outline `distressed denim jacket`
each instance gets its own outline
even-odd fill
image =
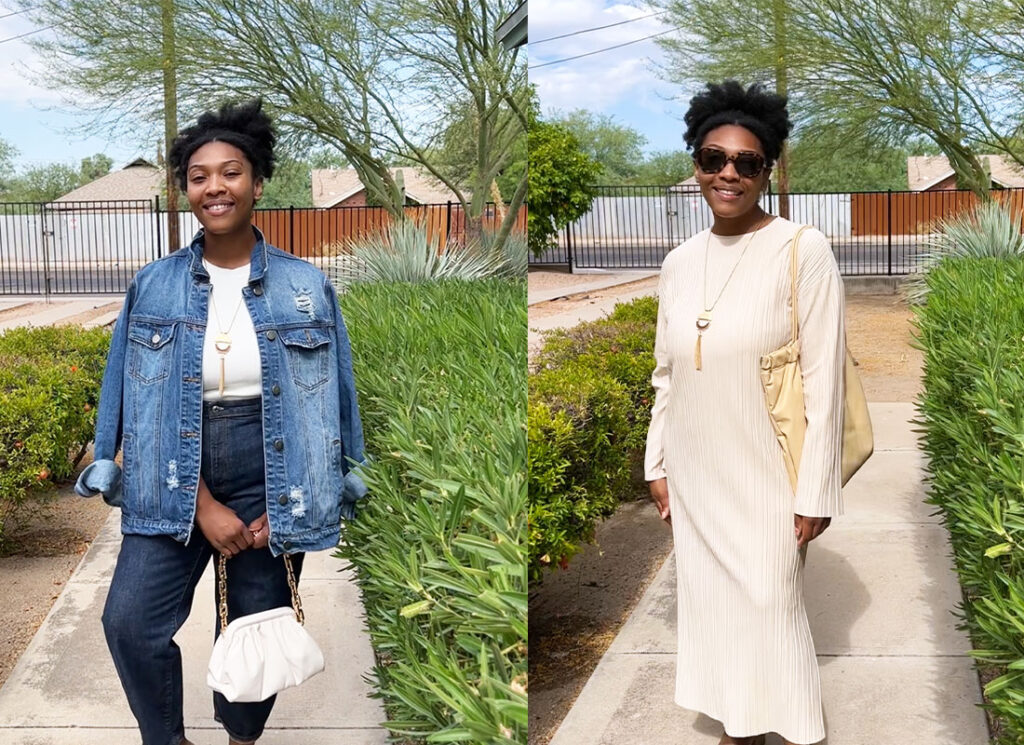
[[[187,544],[193,530],[201,461],[203,348],[211,284],[202,262],[203,235],[200,231],[190,246],[144,266],[132,280],[115,326],[100,394],[93,461],[80,476],[75,490],[84,497],[101,493],[107,502],[122,509],[122,533],[171,536]],[[364,463],[363,438],[353,377],[349,340],[334,290],[326,276],[311,264],[268,245],[255,227],[257,242],[252,252],[250,276],[242,294],[256,331],[262,367],[263,439],[271,551],[276,554],[332,548],[338,543],[341,517],[354,517],[354,502],[367,493],[357,468]],[[123,474],[113,459],[123,449]]]

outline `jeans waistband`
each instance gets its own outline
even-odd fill
[[[262,397],[257,397],[238,399],[228,399],[203,402],[203,417],[211,419],[236,418],[262,415]]]

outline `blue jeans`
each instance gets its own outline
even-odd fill
[[[189,615],[196,586],[214,551],[200,530],[196,527],[187,546],[168,536],[124,535],[102,619],[107,642],[131,709],[138,722],[144,745],[178,745],[184,737],[181,654],[173,638]],[[231,508],[247,525],[267,510],[260,398],[233,401],[205,402],[203,413],[202,477],[216,500]],[[265,549],[247,549],[227,562],[229,619],[292,604],[283,560]],[[260,737],[274,704],[275,696],[261,702],[232,703],[218,693],[213,694],[214,715],[233,739],[245,742]],[[301,571],[303,554],[294,554],[292,560],[297,579]]]

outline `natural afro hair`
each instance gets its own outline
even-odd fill
[[[734,80],[726,80],[720,84],[708,83],[706,89],[691,99],[689,108],[684,118],[687,128],[684,137],[688,149],[694,151],[700,148],[707,133],[719,126],[733,124],[746,128],[758,138],[764,151],[767,166],[771,167],[780,154],[783,145],[792,127],[787,110],[787,98],[765,91],[761,85],[754,84],[745,89],[740,83]]]
[[[183,129],[174,140],[168,154],[168,162],[182,191],[187,190],[187,173],[189,160],[197,149],[210,142],[216,141],[228,143],[240,149],[251,163],[254,179],[269,179],[272,175],[275,163],[274,148],[276,137],[271,119],[262,110],[262,102],[259,98],[244,102],[223,104],[217,112],[209,111],[202,114],[195,125]]]

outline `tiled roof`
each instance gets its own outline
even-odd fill
[[[146,161],[139,159],[116,171],[110,173],[71,191],[55,200],[55,204],[84,201],[145,200],[151,200],[160,194],[165,181],[164,171]]]
[[[312,171],[312,201],[314,207],[331,207],[365,189],[353,167],[346,169],[316,169]],[[443,204],[449,201],[458,202],[458,197],[442,183],[431,176],[411,167],[390,168],[393,177],[400,169],[403,173],[406,196],[421,204]]]
[[[910,191],[924,191],[951,176],[954,172],[946,156],[941,155],[931,156],[908,156],[907,162],[908,184]],[[992,180],[1003,187],[1024,187],[1024,169],[1010,159],[1000,155],[981,155],[980,158],[988,160]]]

